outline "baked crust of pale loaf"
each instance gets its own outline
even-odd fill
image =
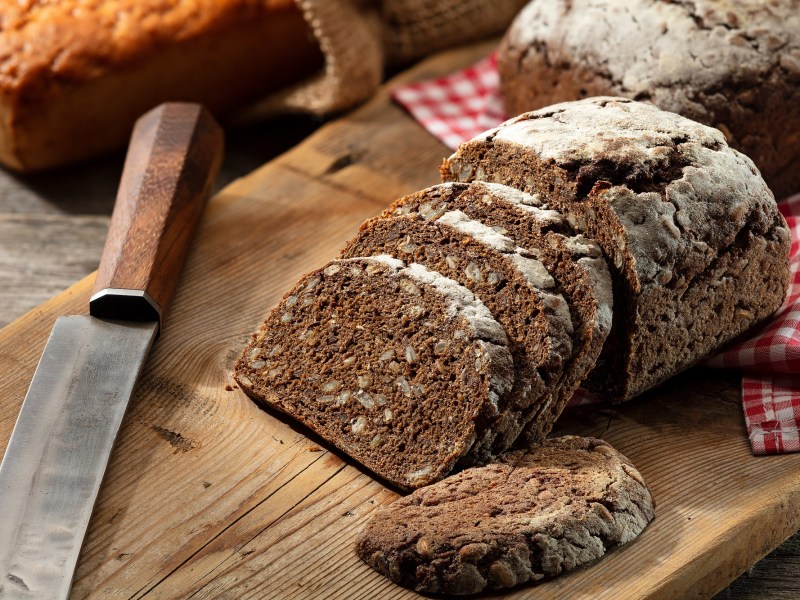
[[[308,33],[306,22],[291,0],[194,0],[179,3],[162,0],[97,0],[90,2],[21,3],[2,0],[0,31],[0,163],[19,171],[33,171],[69,163],[123,146],[137,117],[159,103],[171,100],[202,102],[219,117],[313,71],[322,61],[319,49]]]

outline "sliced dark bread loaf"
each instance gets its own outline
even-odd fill
[[[369,566],[398,584],[426,593],[467,594],[507,588],[556,576],[596,560],[613,549],[636,538],[654,517],[652,496],[640,474],[627,459],[602,440],[569,436],[548,440],[543,447],[502,455],[500,463],[468,469],[406,496],[377,511],[356,540],[357,553]]]
[[[487,180],[500,182],[540,196],[550,207],[559,209],[576,229],[598,242],[607,256],[614,281],[614,322],[593,387],[618,402],[632,397],[699,361],[717,348],[768,318],[782,304],[788,285],[789,232],[772,195],[750,159],[727,146],[724,136],[717,130],[646,104],[618,98],[590,98],[520,115],[462,145],[440,168],[444,180]]]
[[[579,385],[595,365],[612,324],[613,295],[610,275],[600,247],[581,235],[573,235],[569,226],[558,211],[545,209],[538,198],[502,184],[475,182],[470,184],[458,183],[445,183],[398,199],[383,215],[419,214],[425,219],[435,219],[447,211],[460,210],[470,218],[480,222],[511,238],[514,243],[542,262],[555,281],[557,288],[569,305],[574,329],[573,352],[550,402],[536,406],[525,419],[527,424],[519,442],[526,445],[541,443]],[[545,411],[551,414],[538,419],[538,413]]]
[[[538,405],[549,401],[550,388],[558,383],[564,368],[572,353],[572,325],[568,307],[563,297],[555,291],[555,282],[539,261],[526,255],[511,239],[467,217],[459,211],[450,211],[432,222],[415,215],[368,220],[341,253],[343,257],[386,253],[419,263],[457,281],[472,291],[488,308],[504,329],[509,339],[516,375],[513,390],[500,406],[500,415],[485,438],[477,441],[472,456],[479,462],[485,462],[511,445],[521,432],[528,414]]]
[[[388,481],[402,488],[417,488],[442,478],[466,455],[497,418],[498,398],[506,395],[513,384],[513,364],[505,333],[485,307],[468,289],[415,263],[406,267],[401,261],[386,256],[334,261],[304,277],[281,301],[249,343],[235,369],[235,378],[248,394],[296,419]]]

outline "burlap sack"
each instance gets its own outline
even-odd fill
[[[383,43],[387,65],[403,64],[439,50],[475,41],[504,31],[518,12],[529,0],[382,0],[381,17],[383,29]]]
[[[384,66],[403,64],[444,48],[467,43],[502,32],[527,0],[295,0],[325,56],[325,66],[322,72],[263,101],[242,115],[246,118],[282,112],[301,112],[322,115],[349,108],[363,101],[373,93],[382,79]]]

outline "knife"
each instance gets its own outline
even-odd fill
[[[87,316],[64,316],[56,321],[30,385],[0,467],[0,598],[67,599],[79,552],[117,432],[152,343],[160,333],[192,237],[219,170],[222,157],[223,133],[207,110],[196,104],[172,103],[160,105],[140,118],[134,128]]]

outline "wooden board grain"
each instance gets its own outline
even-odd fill
[[[330,259],[364,219],[375,214],[397,196],[437,182],[436,167],[448,151],[389,102],[386,89],[367,106],[323,128],[298,147],[223,190],[207,208],[162,337],[151,356],[118,439],[78,565],[72,598],[417,598],[373,572],[356,558],[351,541],[376,507],[397,497],[351,461],[305,435],[286,421],[260,409],[235,387],[229,372],[250,333],[296,277]],[[559,431],[602,436],[630,457],[648,480],[657,502],[657,518],[638,540],[591,567],[536,587],[513,591],[507,598],[708,598],[800,526],[800,455],[754,458],[748,449],[735,375],[695,371],[677,379],[660,390],[620,407],[583,409],[560,421]],[[4,448],[52,322],[61,314],[84,313],[93,278],[89,277],[0,331],[0,445]],[[429,77],[475,61],[490,48],[480,46],[435,57],[404,75],[404,79]]]

